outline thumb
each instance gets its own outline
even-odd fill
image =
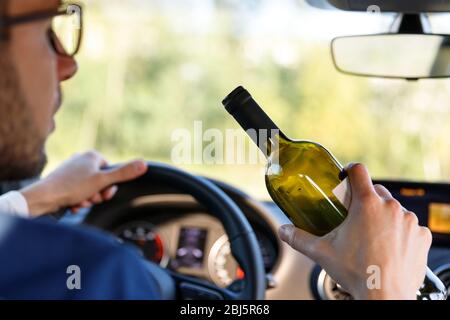
[[[105,187],[119,183],[135,179],[140,176],[144,174],[148,169],[147,165],[144,161],[140,160],[136,160],[134,161],[120,165],[111,169],[104,171],[105,183]]]
[[[279,232],[280,238],[294,249],[314,260],[316,260],[321,253],[319,246],[323,240],[321,238],[307,232],[303,230],[296,228],[292,225],[284,225],[280,227]]]
[[[358,164],[353,164],[348,167],[346,171],[347,171],[351,188],[352,195],[356,198],[375,193],[372,181],[369,173],[367,169],[364,165],[357,163]]]

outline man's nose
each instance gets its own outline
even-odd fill
[[[77,71],[78,69],[78,65],[76,61],[73,57],[62,55],[58,55],[58,80],[60,81],[64,81],[69,79],[73,77]]]

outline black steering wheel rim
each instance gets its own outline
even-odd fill
[[[197,288],[215,292],[225,299],[259,300],[264,299],[266,286],[264,265],[258,242],[250,223],[240,209],[229,196],[213,183],[204,178],[196,176],[166,164],[152,162],[148,162],[148,172],[136,180],[124,183],[119,186],[119,194],[109,203],[102,205],[105,210],[98,210],[94,207],[86,218],[84,222],[88,224],[98,225],[97,222],[108,208],[123,206],[124,199],[120,197],[120,193],[128,189],[139,190],[138,185],[158,183],[172,188],[178,191],[192,196],[222,223],[229,240],[232,253],[234,257],[244,271],[245,275],[245,283],[241,292],[236,293],[210,285],[194,279],[171,272],[172,277],[178,286],[188,284]]]

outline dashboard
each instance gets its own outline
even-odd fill
[[[227,237],[221,223],[192,197],[161,186],[142,186],[137,190],[128,190],[129,203],[122,207],[111,206],[107,204],[95,207],[87,216],[84,222],[112,233],[119,241],[136,249],[144,258],[166,268],[182,274],[199,278],[219,286],[238,291],[245,280],[245,275],[232,255]],[[262,202],[255,200],[235,188],[218,181],[212,181],[233,199],[247,218],[254,230],[261,249],[266,273],[267,286],[266,299],[306,300],[317,299],[344,300],[352,299],[322,268],[278,239],[277,231],[280,226],[291,222],[273,202]],[[398,200],[408,209],[416,213],[420,224],[428,226],[433,232],[433,245],[429,254],[428,265],[450,289],[450,184],[432,184],[396,181],[373,181],[385,185]]]
[[[130,220],[116,227],[113,232],[120,240],[137,248],[144,258],[161,266],[183,274],[200,278],[211,282],[220,287],[227,287],[240,280],[244,279],[245,275],[231,253],[229,242],[222,225],[216,218],[205,212],[192,210],[181,215],[175,212],[171,213],[166,212],[158,214],[153,212],[147,215],[138,211],[135,212],[135,218],[130,216]],[[277,243],[270,239],[263,229],[257,226],[255,231],[262,253],[266,272],[270,273],[276,263],[278,256]]]

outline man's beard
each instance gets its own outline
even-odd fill
[[[41,138],[33,120],[33,114],[30,107],[27,103],[21,87],[17,72],[7,52],[2,48],[0,55],[0,182],[7,181],[12,181],[33,178],[40,174],[45,166],[47,160],[44,149],[45,143],[45,138]]]

